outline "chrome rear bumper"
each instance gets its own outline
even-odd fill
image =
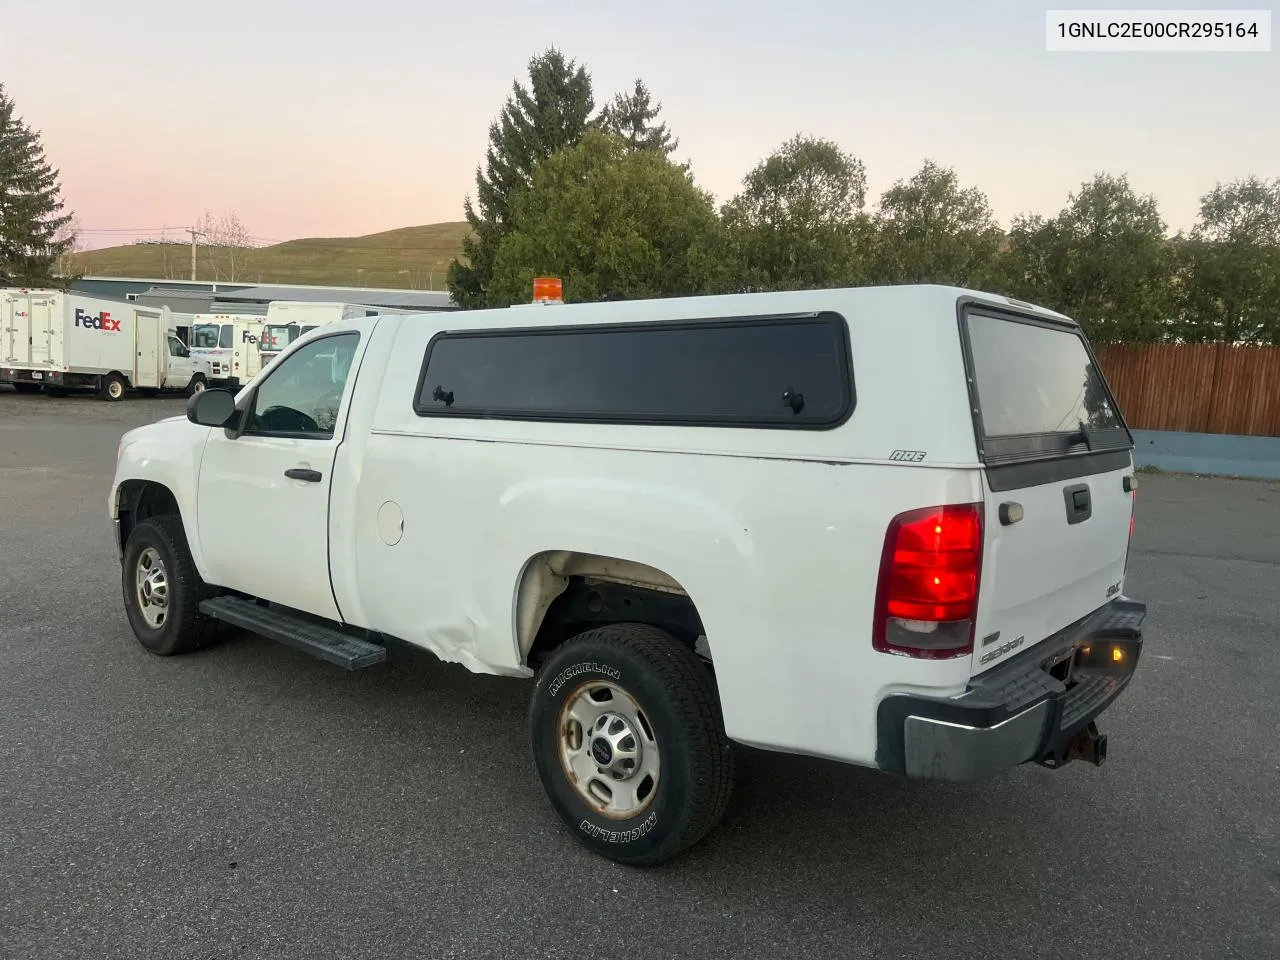
[[[1123,692],[1134,674],[1141,652],[1145,604],[1119,597],[1102,608],[989,673],[978,675],[964,694],[944,700],[905,694],[888,697],[879,705],[877,763],[884,770],[926,780],[969,781],[985,779],[1029,760],[1057,768],[1078,754],[1072,743],[1087,729],[1097,736],[1092,722]]]

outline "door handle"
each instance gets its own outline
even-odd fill
[[[311,482],[319,482],[322,478],[322,474],[318,471],[306,468],[292,468],[286,470],[284,474],[287,478]]]
[[[1066,487],[1063,491],[1068,523],[1075,524],[1088,520],[1091,516],[1092,508],[1090,490],[1088,484],[1078,484]]]

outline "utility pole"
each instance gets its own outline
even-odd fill
[[[194,228],[186,228],[186,232],[190,233],[191,241],[191,281],[197,280],[197,244],[196,242],[197,236],[203,236],[202,233]]]

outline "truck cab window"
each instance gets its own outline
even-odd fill
[[[192,347],[200,349],[211,349],[219,346],[220,334],[220,327],[216,324],[198,324],[192,330]]]
[[[189,356],[189,352],[183,343],[175,337],[170,336],[168,339],[169,356],[175,357],[184,358]]]
[[[234,328],[232,324],[222,324],[217,345],[221,348],[231,348],[234,343]]]
[[[322,338],[300,349],[286,359],[264,380],[255,397],[246,432],[252,434],[283,435],[324,439],[332,436],[359,335],[351,333]]]
[[[273,325],[265,325],[260,336],[259,350],[270,352],[283,350],[299,336],[297,324],[283,325]]]

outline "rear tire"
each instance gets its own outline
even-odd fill
[[[693,650],[662,630],[642,624],[616,624],[582,633],[554,651],[538,674],[530,709],[530,736],[535,768],[552,809],[580,844],[612,861],[634,866],[654,865],[671,859],[703,839],[721,821],[733,790],[734,761],[712,676]]]
[[[103,399],[110,402],[116,402],[122,400],[125,396],[127,387],[125,379],[119,373],[112,373],[102,377],[100,383],[100,394]]]
[[[122,565],[122,587],[127,617],[139,643],[150,652],[162,656],[180,655],[204,648],[214,643],[218,622],[198,612],[199,602],[212,594],[196,572],[180,517],[162,514],[140,523],[131,532],[126,545]]]
[[[41,384],[32,382],[22,381],[16,381],[11,384],[17,392],[23,394],[31,394],[38,393],[41,389]]]

